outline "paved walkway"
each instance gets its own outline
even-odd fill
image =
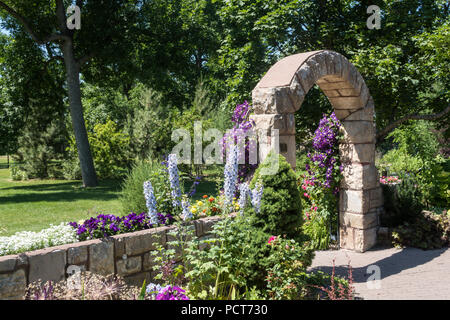
[[[353,271],[354,285],[357,296],[366,299],[398,300],[403,299],[421,300],[438,299],[450,300],[450,248],[425,251],[413,248],[400,249],[392,248],[375,248],[364,253],[357,253],[345,250],[316,251],[316,255],[310,270],[323,270],[331,274],[332,268],[332,260],[335,259],[335,273],[342,276],[348,276],[348,264],[349,260]],[[378,283],[373,281],[367,282],[369,278],[373,279],[377,268],[370,265],[378,266],[381,279]],[[379,284],[379,288],[375,287]]]

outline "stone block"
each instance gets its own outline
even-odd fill
[[[340,144],[339,148],[340,152],[340,158],[342,162],[347,163],[345,162],[362,163],[374,163],[375,159],[375,144],[372,143],[368,144]]]
[[[358,252],[364,252],[376,245],[377,241],[377,233],[378,227],[373,228],[361,230],[362,229],[354,229],[355,235],[354,250]]]
[[[16,262],[16,269],[21,268],[27,268],[29,264],[28,257],[25,253],[21,253],[19,254],[18,254]]]
[[[257,87],[252,91],[252,98],[254,110],[255,114],[278,114],[291,113],[295,112],[295,108],[292,101],[290,96],[291,94],[290,87],[261,88]]]
[[[166,242],[166,228],[158,228],[134,232],[132,236],[124,237],[125,245],[125,254],[130,255],[136,255],[140,254],[156,249],[155,243],[159,243],[164,246]]]
[[[125,238],[123,235],[113,236],[114,242],[115,258],[122,258],[125,254],[126,256],[125,249]]]
[[[345,120],[350,121],[373,121],[374,114],[373,107],[372,109],[367,107],[354,111],[353,109],[352,111],[345,119]]]
[[[369,193],[370,205],[370,209],[374,208],[378,208],[382,206],[383,206],[384,202],[382,189],[381,186],[379,186],[375,188],[370,190]]]
[[[345,119],[349,114],[350,116],[351,110],[340,109],[339,111],[339,109],[335,109],[334,111],[337,118],[342,121],[344,119]]]
[[[83,264],[87,262],[88,258],[88,246],[86,245],[79,245],[81,246],[77,246],[69,247],[67,250],[67,263],[70,265],[74,265]]]
[[[58,250],[44,249],[27,253],[29,261],[29,282],[31,283],[40,280],[43,282],[50,281],[56,282],[65,279],[66,254],[66,250]]]
[[[93,242],[89,247],[89,271],[102,275],[108,275],[114,273],[114,241],[110,240],[99,240]]]
[[[305,64],[295,73],[298,78],[304,91],[307,92],[309,91],[319,77],[315,77],[315,74],[312,67],[306,64]]]
[[[123,276],[133,274],[138,272],[141,271],[142,261],[142,260],[141,256],[137,256],[135,257],[128,257],[125,259],[121,259],[116,261],[116,266],[117,274],[121,276]]]
[[[369,211],[369,190],[349,190],[341,189],[340,194],[340,212],[365,213]]]
[[[347,97],[354,96],[352,97],[357,97],[359,96],[359,92],[356,89],[352,88],[343,88],[345,89],[341,89],[337,90],[340,95],[340,96]]]
[[[25,271],[22,268],[12,273],[0,274],[0,300],[20,300],[24,298],[27,283]]]
[[[341,96],[338,90],[323,90],[324,94],[328,97],[339,97]]]
[[[193,223],[196,231],[195,232],[196,236],[199,237],[200,237],[204,235],[203,229],[203,225],[201,221],[197,220],[196,219]]]
[[[299,110],[303,102],[306,95],[306,93],[303,88],[301,83],[297,75],[294,75],[294,77],[290,85],[291,96],[292,102],[293,102],[295,111]]]
[[[364,104],[361,100],[359,96],[348,96],[344,97],[328,97],[329,100],[332,105],[335,109],[356,109],[363,108]]]
[[[343,177],[341,181],[341,188],[346,189],[360,190],[361,189],[369,189],[374,188],[378,186],[378,172],[374,164],[348,163],[343,163],[343,169],[342,173]]]
[[[15,268],[18,256],[16,255],[9,255],[7,256],[0,256],[0,273],[13,271]]]
[[[339,237],[340,243],[340,248],[344,249],[353,250],[354,250],[354,229],[350,227],[348,227],[341,225],[340,228],[340,239]]]
[[[329,53],[327,51],[323,51],[316,54],[314,54],[310,59],[309,57],[309,61],[315,61],[316,63],[316,67],[318,76],[317,79],[318,79],[328,74],[326,57]]]
[[[269,136],[273,129],[277,129],[280,134],[295,134],[295,121],[294,114],[266,114],[262,115],[251,115],[249,119],[255,121],[255,127],[259,129],[265,130]]]
[[[340,122],[343,126],[344,132],[344,136],[342,140],[342,143],[375,143],[375,130],[373,122],[369,121],[349,121],[345,120]]]
[[[214,225],[216,223],[222,219],[219,217],[210,217],[202,219],[203,225],[204,234],[208,234],[211,232]]]
[[[280,135],[279,139],[280,147],[280,154],[283,155],[291,166],[291,167],[295,169],[296,165],[296,152],[295,135]],[[286,149],[282,148],[283,143]]]
[[[372,228],[378,226],[378,216],[376,211],[371,211],[364,214],[358,214],[346,212],[340,212],[340,221],[341,225],[344,225],[348,227],[359,229],[365,229]]]

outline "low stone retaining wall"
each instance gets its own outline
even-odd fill
[[[22,299],[27,285],[37,280],[48,281],[60,281],[68,278],[74,269],[87,270],[94,273],[105,275],[114,273],[120,275],[128,284],[141,286],[145,278],[146,283],[150,283],[157,272],[152,271],[153,259],[151,252],[155,250],[157,242],[167,248],[167,243],[171,240],[168,234],[176,226],[166,226],[118,235],[102,239],[91,240],[33,251],[16,255],[0,256],[0,300]],[[224,218],[219,216],[198,219],[190,223],[195,230],[196,237],[203,238],[208,236],[214,224]]]

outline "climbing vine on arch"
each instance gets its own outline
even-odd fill
[[[338,211],[339,183],[341,178],[342,166],[339,159],[339,141],[342,136],[341,125],[334,112],[328,117],[324,114],[312,138],[312,149],[307,155],[308,159],[305,167],[306,173],[301,176],[299,180],[299,184],[302,192],[302,204],[304,220],[303,228],[306,235],[310,237],[311,243],[315,249],[328,249],[331,243],[336,240],[336,236],[338,231],[338,220],[339,216]]]

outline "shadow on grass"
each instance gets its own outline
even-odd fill
[[[367,273],[369,265],[374,265],[380,267],[381,279],[397,274],[405,270],[417,267],[431,261],[442,254],[450,248],[444,248],[432,250],[423,250],[415,248],[405,248],[397,252],[392,255],[371,263],[364,267],[352,268],[353,278],[355,283],[365,283],[373,273]],[[339,265],[335,267],[335,274],[346,278],[348,274],[348,266]],[[331,274],[333,269],[331,265],[329,266],[318,266],[311,269],[311,271],[315,271],[319,270]],[[386,249],[385,247],[377,247],[366,252]]]
[[[89,200],[98,200],[102,201],[113,200],[118,198],[117,192],[120,191],[120,180],[104,180],[106,181],[101,181],[99,186],[92,188],[83,188],[80,181],[50,184],[46,183],[9,187],[0,189],[4,191],[8,190],[12,191],[17,190],[17,192],[11,195],[4,196],[0,196],[0,203],[20,203],[46,201],[51,202]]]

